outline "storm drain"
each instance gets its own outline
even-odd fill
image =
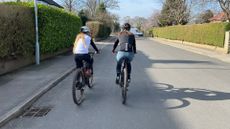
[[[41,117],[45,116],[51,111],[51,107],[33,107],[31,108],[25,112],[22,116],[23,117]]]

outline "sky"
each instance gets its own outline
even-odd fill
[[[162,6],[162,2],[158,0],[119,0],[119,9],[111,10],[109,11],[116,14],[120,17],[120,20],[127,16],[133,17],[138,16],[144,17],[146,18],[150,17],[153,12],[157,10],[161,10]]]
[[[133,17],[138,16],[144,17],[146,18],[150,17],[153,12],[157,10],[161,10],[162,6],[162,0],[118,0],[119,2],[119,7],[118,9],[108,10],[111,12],[118,15],[120,17],[120,21],[122,21],[123,18],[127,16]],[[53,0],[59,3],[61,3],[62,0]]]

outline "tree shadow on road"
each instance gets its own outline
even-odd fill
[[[230,93],[217,91],[210,90],[197,88],[175,88],[173,85],[164,83],[155,83],[153,84],[156,88],[156,92],[160,97],[159,99],[163,100],[163,101],[175,99],[180,101],[181,103],[182,104],[172,107],[168,107],[168,109],[173,109],[186,107],[190,105],[192,103],[187,99],[192,99],[208,101],[215,101],[226,100],[230,100]]]
[[[194,60],[155,60],[151,59],[146,55],[140,51],[138,51],[137,59],[133,64],[134,69],[132,74],[134,74],[130,88],[130,93],[127,93],[131,96],[127,100],[131,99],[130,105],[128,106],[133,107],[137,106],[139,107],[141,106],[136,104],[147,104],[150,103],[161,103],[165,108],[170,109],[174,109],[183,108],[191,105],[191,101],[188,100],[191,99],[209,101],[217,101],[230,100],[230,93],[199,88],[176,88],[173,84],[169,84],[157,81],[146,72],[146,69],[152,69],[152,73],[156,69],[174,69],[175,66],[175,70],[180,69],[192,69],[197,70],[203,69],[226,70],[230,70],[230,69],[224,67],[220,68],[216,63],[210,61]],[[169,100],[175,100],[177,105],[169,106],[163,103]],[[157,64],[160,63],[165,67],[159,66],[155,67],[155,64]],[[170,64],[177,64],[177,65],[172,67]],[[135,69],[135,67],[141,67],[141,69]],[[164,65],[165,64],[169,64],[170,65]],[[205,67],[207,65],[210,67]],[[165,76],[167,79],[167,74]],[[132,88],[132,84],[134,88]]]

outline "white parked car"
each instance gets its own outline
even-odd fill
[[[130,29],[130,33],[131,31],[134,35],[140,37],[138,36],[143,36],[143,33],[138,30],[137,28],[133,27]]]

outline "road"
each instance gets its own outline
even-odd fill
[[[137,42],[138,53],[132,63],[133,65],[132,78],[128,93],[127,105],[123,105],[121,101],[121,90],[115,83],[115,68],[116,64],[114,56],[111,52],[112,44],[107,44],[102,50],[101,55],[96,55],[94,67],[95,71],[95,87],[91,90],[86,90],[86,99],[81,106],[77,106],[73,103],[71,93],[71,86],[73,74],[69,76],[36,102],[32,107],[48,107],[51,109],[46,116],[40,117],[20,117],[13,120],[1,129],[230,129],[230,78],[230,65],[215,59],[204,56],[155,42],[141,37]]]

